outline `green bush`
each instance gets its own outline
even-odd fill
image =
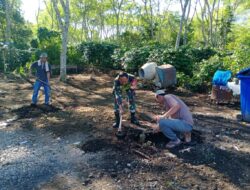
[[[126,31],[120,35],[119,38],[119,45],[122,47],[129,48],[134,47],[138,47],[142,45],[142,36],[138,33],[127,31]]]
[[[162,47],[158,47],[160,48],[155,48],[151,51],[149,56],[148,59],[149,62],[155,62],[159,65],[165,64],[164,63],[165,59],[163,54],[164,50],[164,48]]]
[[[112,58],[112,56],[114,52],[117,47],[116,45],[107,43],[87,42],[85,42],[83,43],[77,47],[77,51],[81,56],[81,63],[84,64],[88,65],[92,65],[99,68],[114,68],[114,61]]]
[[[207,60],[208,59],[212,56],[216,54],[216,51],[213,50],[209,48],[192,48],[188,46],[183,46],[176,50],[172,48],[169,48],[164,51],[163,54],[164,57],[163,62],[173,65],[178,70],[176,71],[181,72],[185,74],[186,75],[193,76],[194,64],[203,60]]]
[[[126,50],[121,48],[116,48],[114,51],[113,55],[111,57],[113,60],[113,68],[116,69],[122,69],[122,64],[124,57],[124,53],[125,55]]]
[[[47,29],[48,28],[39,28],[38,31],[38,37],[39,47],[37,51],[36,52],[36,59],[40,59],[39,58],[41,52],[46,52],[48,55],[48,61],[51,63],[49,64],[58,65],[60,64],[60,58],[61,40],[61,36],[59,32]],[[34,45],[36,44],[33,41]]]
[[[70,65],[81,65],[83,64],[81,60],[81,54],[77,51],[77,47],[73,46],[69,46],[71,47],[68,47],[67,56],[67,64]]]
[[[225,63],[225,67],[232,71],[235,74],[239,72],[241,70],[245,68],[249,67],[250,63],[250,44],[249,46],[243,45],[241,45],[241,47],[236,49],[232,55],[225,56],[223,59],[224,63]]]
[[[192,61],[196,63],[197,62],[201,62],[202,60],[206,60],[213,56],[217,54],[217,53],[218,52],[213,49],[209,47],[203,48],[191,48],[191,47],[187,50],[191,52],[190,53],[192,57]]]
[[[196,62],[194,73],[192,78],[190,78],[188,86],[191,90],[201,92],[207,92],[209,88],[210,89],[211,89],[212,81],[213,76],[216,71],[220,69],[223,70],[225,70],[226,69],[223,63],[223,62],[222,58],[217,55],[216,55],[206,60],[201,61],[203,62],[197,63]]]
[[[149,56],[151,51],[152,51],[153,47],[149,46],[143,46],[145,47],[137,48],[133,48],[125,53],[123,59],[123,65],[126,71],[131,72],[137,72],[140,67],[147,62]]]
[[[186,47],[185,48],[183,47],[184,48],[180,48],[177,50],[170,48],[166,49],[163,53],[164,59],[164,63],[173,65],[176,69],[178,72],[182,72],[186,75],[192,76],[194,62],[193,61],[192,56]]]
[[[238,25],[237,27],[233,28],[234,31],[233,40],[227,44],[226,49],[231,54],[226,54],[223,59],[224,62],[226,67],[232,71],[235,74],[241,70],[245,68],[249,67],[250,63],[250,37],[249,28],[242,25]]]
[[[23,72],[23,68],[25,70],[29,65],[31,63],[39,59],[40,55],[42,52],[46,52],[48,55],[48,60],[50,64],[55,64],[59,65],[60,63],[60,56],[61,36],[59,32],[49,30],[46,28],[39,28],[38,31],[38,38],[36,39],[32,39],[30,43],[31,47],[29,50],[21,50],[13,48],[12,49],[9,54],[11,54],[9,56],[11,59],[11,63],[12,63],[10,67],[11,71],[15,70],[15,69],[19,72]]]
[[[7,52],[6,50],[6,62],[8,65],[7,71],[9,72],[13,71],[17,68],[25,65],[31,58],[31,52],[28,50],[23,50],[17,49],[13,47],[14,48],[10,48]]]
[[[133,48],[126,52],[125,52],[124,56],[119,60],[123,61],[124,67],[126,71],[132,72],[136,72],[141,66],[147,62],[155,62],[159,65],[166,64],[170,64],[174,66],[179,74],[180,81],[182,77],[192,77],[194,73],[195,65],[197,62],[201,62],[202,60],[206,60],[217,53],[216,51],[210,48],[192,48],[188,46],[183,46],[176,50],[170,47],[158,44],[154,44],[150,46],[145,46],[138,48]]]
[[[190,76],[186,75],[182,72],[178,72],[178,70],[176,74],[177,82],[177,86],[186,88],[190,88],[190,80],[191,82]]]

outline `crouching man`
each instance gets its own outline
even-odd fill
[[[174,95],[170,94],[164,94],[166,93],[162,90],[158,90],[155,95],[156,100],[163,108],[165,113],[163,115],[159,115],[155,116],[155,119],[158,124],[159,125],[153,125],[152,128],[156,131],[161,131],[166,137],[170,139],[170,142],[165,146],[168,148],[172,148],[180,144],[181,140],[177,137],[176,132],[184,133],[185,141],[187,143],[191,142],[191,133],[193,126],[193,118],[191,113],[189,109],[185,103],[180,99]]]
[[[125,94],[126,96],[126,98],[129,104],[129,108],[131,115],[131,123],[138,125],[139,125],[139,121],[137,119],[135,115],[136,110],[135,97],[135,90],[137,87],[137,82],[136,78],[132,75],[125,72],[122,72],[115,78],[114,83],[113,89],[114,101],[115,121],[115,122],[113,125],[114,128],[118,128],[119,126],[120,118],[120,114],[124,113],[123,112],[123,102],[122,95]]]

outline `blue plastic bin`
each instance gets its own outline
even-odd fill
[[[250,68],[248,68],[241,71],[237,74],[237,76],[241,81],[240,85],[241,85],[240,99],[241,103],[241,107],[242,119],[245,121],[250,122]]]

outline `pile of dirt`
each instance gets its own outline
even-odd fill
[[[91,140],[90,140],[81,145],[80,150],[81,148],[84,152],[88,153],[89,152],[95,152],[93,153],[98,152],[103,150],[112,149],[116,147],[106,139],[93,139]]]
[[[18,119],[31,118],[35,118],[41,116],[41,114],[52,113],[54,113],[60,111],[60,109],[51,105],[38,105],[34,106],[28,105],[30,106],[24,106],[17,109],[12,110],[12,113],[16,114],[18,118]]]

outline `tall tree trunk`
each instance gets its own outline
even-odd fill
[[[116,37],[118,38],[120,34],[120,14],[122,6],[124,2],[124,0],[119,0],[121,1],[117,0],[112,0],[112,8],[114,12],[116,19]]]
[[[153,6],[152,8],[153,4],[152,6],[152,0],[149,0],[150,4],[150,25],[151,39],[155,38],[154,37],[154,30],[153,15]]]
[[[143,0],[144,4],[144,8],[146,13],[147,22],[149,23],[150,34],[150,38],[153,39],[154,35],[153,16],[153,9],[152,0],[148,0]],[[148,1],[149,1],[149,11],[148,8]]]
[[[120,30],[119,19],[119,14],[116,14],[116,32],[117,38],[118,38],[120,34]]]
[[[68,32],[66,28],[65,28],[63,32],[62,33],[62,48],[60,58],[60,79],[63,81],[67,80],[66,79],[67,71],[66,67],[67,59],[67,52],[68,36]]]
[[[182,4],[182,0],[180,0],[180,1],[182,8],[182,14],[180,22],[179,30],[176,40],[175,49],[177,50],[179,48],[181,36],[182,33],[183,23],[185,19],[185,16],[187,7],[189,0],[185,0],[184,7]]]
[[[62,7],[63,11],[63,15],[61,15],[58,6],[58,1],[56,0],[51,0],[56,13],[57,18],[62,34],[62,45],[60,59],[60,78],[63,82],[64,81],[66,80],[67,72],[66,66],[67,64],[67,50],[68,38],[68,34],[70,18],[69,0],[60,0],[60,3]]]
[[[5,2],[5,10],[6,24],[5,37],[5,41],[8,43],[10,43],[11,37],[11,16],[12,10],[11,10],[12,8],[10,2],[7,0]]]
[[[207,5],[209,16],[209,36],[211,45],[214,46],[213,30],[213,14],[216,1],[217,0],[213,0],[212,8],[211,8],[209,3],[208,0],[205,0],[205,4]]]
[[[188,6],[188,10],[187,15],[185,21],[184,33],[183,38],[183,44],[186,45],[187,43],[187,37],[188,29],[189,25],[188,27],[188,22],[191,6],[191,1],[190,1]]]
[[[206,5],[204,4],[203,8],[200,1],[201,0],[198,0],[199,2],[200,7],[201,11],[201,19],[199,19],[199,17],[197,13],[196,12],[198,20],[200,20],[201,25],[201,29],[203,38],[204,46],[206,47],[208,45],[208,41],[206,36],[205,25],[205,19]]]
[[[100,30],[99,37],[101,41],[103,40],[104,26],[105,28],[104,23],[104,17],[105,19],[104,15],[103,4],[103,0],[101,0],[100,5],[101,7],[99,11],[100,21]]]
[[[5,3],[5,16],[6,21],[5,38],[5,42],[7,45],[5,49],[4,50],[4,72],[7,72],[8,66],[8,65],[10,66],[12,56],[11,55],[11,45],[12,47],[11,41],[12,33],[11,35],[12,21],[12,11],[14,4],[14,0],[12,0],[12,2],[9,1],[11,0],[6,0]]]
[[[216,16],[215,31],[215,44],[218,48],[219,44],[218,43],[219,41],[219,35],[217,34],[218,30],[219,17],[220,5],[220,0],[218,0],[217,8],[216,12]]]
[[[40,8],[40,0],[38,0],[38,7],[36,15],[36,18],[37,28],[39,28],[39,22]]]
[[[89,39],[88,34],[87,19],[85,18],[87,18],[86,14],[86,10],[84,10],[83,14],[82,12],[81,25],[81,41],[83,41],[85,36],[85,40],[87,40]],[[86,9],[85,7],[81,9]]]
[[[84,21],[82,19],[81,24],[81,30],[80,37],[81,43],[83,41],[84,31]]]
[[[45,0],[43,1],[49,14],[51,18],[51,30],[55,29],[54,28],[54,15],[53,4],[50,4],[50,8],[47,2],[47,0]]]

